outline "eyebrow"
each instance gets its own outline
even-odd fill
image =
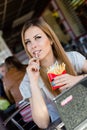
[[[36,34],[33,38],[37,37],[37,36],[41,34]]]
[[[34,36],[32,37],[35,38],[39,35],[41,34],[37,34]],[[29,39],[25,39],[25,42],[29,41]]]

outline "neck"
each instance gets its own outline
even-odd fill
[[[55,63],[56,59],[54,56],[53,54],[50,59],[50,55],[49,57],[46,57],[46,59],[42,61],[41,62],[41,67],[47,68]]]

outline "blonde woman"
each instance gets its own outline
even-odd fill
[[[84,78],[84,76],[79,74],[83,73],[81,72],[87,73],[87,61],[85,57],[79,53],[77,52],[65,52],[60,43],[57,37],[53,31],[50,27],[45,21],[41,19],[36,19],[38,20],[31,20],[27,21],[23,27],[22,34],[22,39],[23,45],[27,54],[29,57],[29,63],[27,68],[27,72],[22,82],[21,81],[20,90],[22,95],[24,99],[28,97],[31,105],[32,115],[34,121],[40,128],[44,128],[44,129],[48,127],[49,123],[54,121],[58,119],[59,117],[58,113],[55,106],[52,101],[53,97],[56,96],[65,89],[66,89],[69,87],[71,87],[79,81]],[[59,76],[58,76],[51,82],[55,84],[55,86],[61,85],[65,85],[60,89],[56,89],[54,92],[52,89],[47,76],[47,69],[49,66],[53,66],[55,63],[56,61],[59,65],[60,64],[63,62],[65,63],[66,67],[66,74]]]

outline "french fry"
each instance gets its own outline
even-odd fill
[[[51,66],[47,69],[47,73],[48,73],[61,74],[65,69],[65,64],[63,63],[59,65],[58,65],[56,62],[52,68]]]
[[[65,66],[65,64],[64,63],[60,64],[56,63],[54,65],[49,67],[48,69],[47,67],[47,73],[50,83],[52,82],[53,78],[55,77],[66,73]],[[55,90],[63,86],[64,85],[60,86],[52,86],[52,90]],[[51,85],[52,85],[53,84],[51,84]]]

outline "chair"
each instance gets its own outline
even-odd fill
[[[31,113],[30,104],[29,102],[25,101],[23,101],[23,103],[22,101],[16,111],[11,114],[3,123],[4,126],[8,126],[6,125],[11,121],[18,129],[19,130],[40,130],[37,126],[33,121]],[[28,108],[30,113],[28,114],[27,114],[26,111]],[[25,112],[27,115],[30,115],[26,117],[25,114]]]
[[[31,114],[30,103],[25,101],[23,102],[21,102],[21,103],[16,111],[14,112],[3,122],[4,126],[8,126],[6,125],[11,121],[18,129],[15,130],[43,130],[37,127],[37,126],[33,121]],[[64,127],[63,129],[64,125],[59,118],[58,120],[57,120],[49,125],[50,126],[46,129],[44,130],[66,130]],[[27,111],[25,110],[30,109],[28,110],[30,113],[29,115],[29,112],[27,117],[26,118],[25,113],[27,114]]]

